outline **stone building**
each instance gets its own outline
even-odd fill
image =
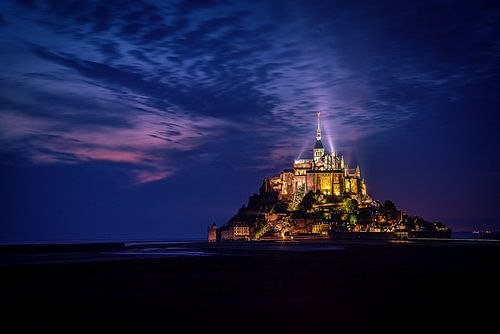
[[[367,205],[371,202],[359,167],[351,168],[345,163],[342,155],[335,152],[329,152],[322,143],[320,120],[320,113],[317,113],[317,120],[316,139],[312,152],[312,158],[294,160],[293,168],[283,170],[278,176],[265,179],[259,195],[255,194],[249,197],[248,207],[242,207],[238,213],[224,226],[220,227],[217,240],[225,241],[230,240],[244,240],[259,239],[265,235],[275,237],[280,234],[292,236],[314,235],[319,236],[327,236],[331,226],[317,218],[313,219],[305,217],[292,217],[292,213],[300,211],[300,207],[305,195],[309,192],[317,193],[324,198],[324,203],[319,206],[316,211],[325,213],[324,218],[330,213],[331,209],[347,198],[356,199],[360,205]],[[213,232],[209,229],[209,240],[213,240]]]
[[[342,155],[335,152],[328,152],[324,147],[321,138],[320,113],[317,113],[317,121],[316,140],[313,150],[313,159],[298,159],[294,161],[293,169],[286,169],[281,172],[280,175],[272,178],[266,179],[266,185],[279,193],[281,199],[287,201],[299,202],[306,193],[310,191],[314,192],[319,191],[324,194],[328,195],[345,197],[346,196],[362,200],[367,199],[367,191],[365,182],[361,175],[359,166],[355,168],[351,168],[345,163]]]
[[[216,242],[217,240],[217,227],[215,223],[212,224],[212,225],[208,227],[208,242]]]

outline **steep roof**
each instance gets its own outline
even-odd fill
[[[323,144],[322,144],[321,140],[317,140],[314,146],[314,149],[320,149],[324,148]]]

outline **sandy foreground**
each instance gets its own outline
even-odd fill
[[[233,243],[223,244],[187,243],[160,245],[96,245],[84,247],[56,247],[8,248],[0,249],[0,273],[2,280],[3,325],[34,329],[85,330],[107,329],[115,331],[163,332],[182,333],[193,329],[208,332],[300,332],[309,333],[446,331],[469,328],[478,333],[492,327],[498,329],[500,290],[500,243],[484,242],[424,241],[401,243],[385,241],[337,241],[301,243]]]

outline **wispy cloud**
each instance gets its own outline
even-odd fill
[[[419,103],[436,95],[460,99],[460,91],[472,89],[478,81],[491,80],[492,73],[499,72],[491,60],[498,57],[498,44],[489,41],[498,34],[495,11],[463,11],[461,25],[445,25],[446,29],[437,30],[421,22],[408,22],[409,12],[425,13],[431,21],[445,18],[447,7],[443,5],[413,4],[394,6],[397,10],[380,12],[380,7],[369,5],[357,7],[337,4],[290,2],[285,8],[282,2],[181,1],[167,4],[163,2],[121,2],[79,1],[56,4],[50,1],[34,1],[8,5],[0,21],[0,29],[17,40],[16,49],[5,52],[8,58],[22,52],[25,59],[4,70],[5,84],[0,87],[0,98],[5,102],[1,112],[2,146],[9,149],[24,148],[36,163],[64,163],[92,160],[126,163],[139,182],[158,180],[177,172],[171,158],[179,151],[198,153],[197,149],[218,140],[230,140],[241,143],[238,150],[246,150],[248,157],[271,157],[277,161],[298,155],[303,146],[300,138],[311,136],[315,112],[322,111],[325,130],[333,146],[347,148],[359,138],[397,126],[426,112]],[[483,43],[480,54],[462,46],[457,31],[467,31],[467,37]],[[446,45],[429,47],[433,40],[433,34],[440,34],[462,57],[451,58]],[[247,161],[267,169],[270,163],[261,158]],[[249,129],[253,129],[255,139],[273,144],[261,145],[246,137]],[[464,61],[463,54],[490,61]],[[219,150],[230,150],[224,145],[212,145]],[[382,19],[381,14],[387,15],[393,19]]]
[[[36,164],[60,163],[76,163],[80,161],[100,161],[125,164],[139,182],[147,182],[161,179],[175,173],[177,165],[172,156],[175,152],[185,152],[201,146],[208,140],[215,138],[223,129],[233,126],[230,122],[209,117],[197,118],[176,109],[172,112],[156,109],[140,102],[142,97],[129,95],[124,99],[109,100],[114,94],[101,96],[106,90],[94,90],[92,95],[93,102],[88,102],[86,94],[77,94],[60,87],[61,91],[57,94],[50,90],[42,90],[29,85],[22,86],[13,84],[19,96],[13,94],[8,98],[4,98],[4,108],[0,114],[0,139],[4,149],[14,149],[22,151]],[[22,94],[23,90],[31,92],[31,99],[24,99]],[[48,108],[45,104],[50,102],[53,108]],[[10,91],[3,85],[3,92]]]

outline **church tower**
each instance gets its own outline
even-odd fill
[[[317,115],[317,129],[316,142],[314,146],[313,153],[313,159],[315,163],[317,162],[323,157],[325,150],[321,141],[321,137],[320,118],[320,112],[318,112]]]

